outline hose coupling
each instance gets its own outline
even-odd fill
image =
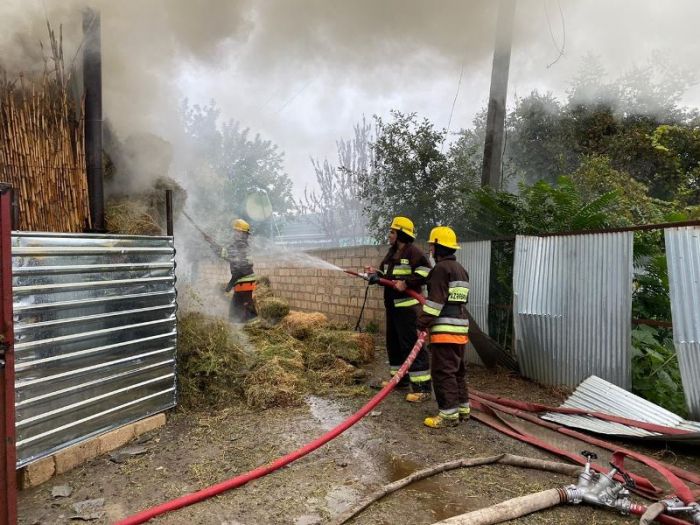
[[[563,488],[564,493],[565,497],[565,501],[571,504],[580,504],[583,500],[585,494],[585,490],[574,485],[570,485]]]

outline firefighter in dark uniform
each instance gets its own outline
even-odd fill
[[[257,316],[253,295],[256,285],[256,278],[253,270],[253,266],[248,257],[248,244],[250,232],[250,225],[242,219],[237,219],[232,222],[234,234],[232,241],[228,246],[221,249],[221,257],[229,262],[231,278],[225,288],[227,293],[233,290],[233,295],[229,309],[229,318],[236,322],[245,322]]]
[[[416,320],[420,310],[418,301],[402,293],[406,288],[421,294],[421,289],[430,270],[430,263],[422,251],[413,244],[415,238],[413,222],[405,217],[395,217],[391,223],[388,238],[390,245],[389,250],[377,269],[370,267],[365,268],[375,278],[381,277],[396,281],[396,289],[384,287],[384,303],[386,311],[386,342],[391,376],[395,375],[409,354],[417,340]],[[406,401],[419,403],[431,399],[431,378],[428,352],[422,348],[409,370],[408,380],[405,376],[397,386],[406,387],[410,384],[412,392],[406,395]]]
[[[469,279],[467,271],[456,261],[455,253],[459,248],[454,231],[448,227],[441,226],[432,229],[428,241],[435,265],[427,277],[428,296],[417,323],[420,330],[429,329],[429,341],[432,379],[439,412],[436,416],[425,418],[424,424],[432,428],[440,428],[458,425],[460,420],[468,420],[470,413],[466,381],[466,345],[468,341],[468,322],[466,308],[469,290]]]

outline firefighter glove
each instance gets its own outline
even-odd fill
[[[378,274],[377,273],[373,273],[368,276],[368,280],[369,284],[378,284],[380,280],[380,278]]]

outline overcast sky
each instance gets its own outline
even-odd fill
[[[215,99],[226,118],[233,118],[277,144],[285,152],[286,168],[298,194],[315,183],[309,157],[335,159],[335,140],[352,135],[352,126],[365,115],[387,115],[390,110],[414,111],[442,127],[447,127],[453,102],[457,94],[450,130],[469,127],[476,112],[485,105],[488,94],[496,13],[495,0],[203,0],[101,0],[93,3],[102,12],[103,80],[105,116],[113,122],[122,139],[135,132],[151,132],[170,140],[178,105],[183,96],[201,104]],[[670,62],[700,72],[700,40],[696,36],[700,2],[689,0],[662,2],[647,0],[518,0],[514,31],[509,98],[538,89],[562,96],[586,54],[598,55],[613,76],[649,59],[653,52],[665,52]],[[73,0],[3,0],[0,4],[0,57],[9,68],[24,67],[39,56],[37,40],[46,40],[45,16],[56,26],[64,24],[66,57],[69,63],[80,44],[80,2]],[[697,85],[686,94],[684,103],[700,106],[700,90]]]

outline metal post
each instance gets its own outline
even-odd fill
[[[86,166],[91,224],[91,232],[105,232],[102,148],[103,129],[102,100],[101,41],[100,13],[87,7],[83,12],[84,49],[83,54],[83,78],[85,97],[85,125],[84,130],[85,144]]]
[[[173,208],[173,190],[169,189],[165,190],[166,194],[165,200],[166,204],[166,229],[167,235],[172,237],[174,234]]]
[[[15,407],[14,384],[14,344],[13,321],[12,276],[11,237],[12,204],[11,185],[0,184],[0,470],[0,525],[15,525],[17,520],[16,454],[15,443]]]
[[[501,161],[503,150],[504,137],[505,111],[512,38],[512,31],[515,8],[515,0],[500,0],[499,6],[489,99],[482,170],[482,186],[490,186],[498,189],[501,185]]]
[[[12,217],[11,222],[11,226],[12,230],[19,230],[20,212],[17,189],[12,188],[10,189],[11,195],[11,215]]]

